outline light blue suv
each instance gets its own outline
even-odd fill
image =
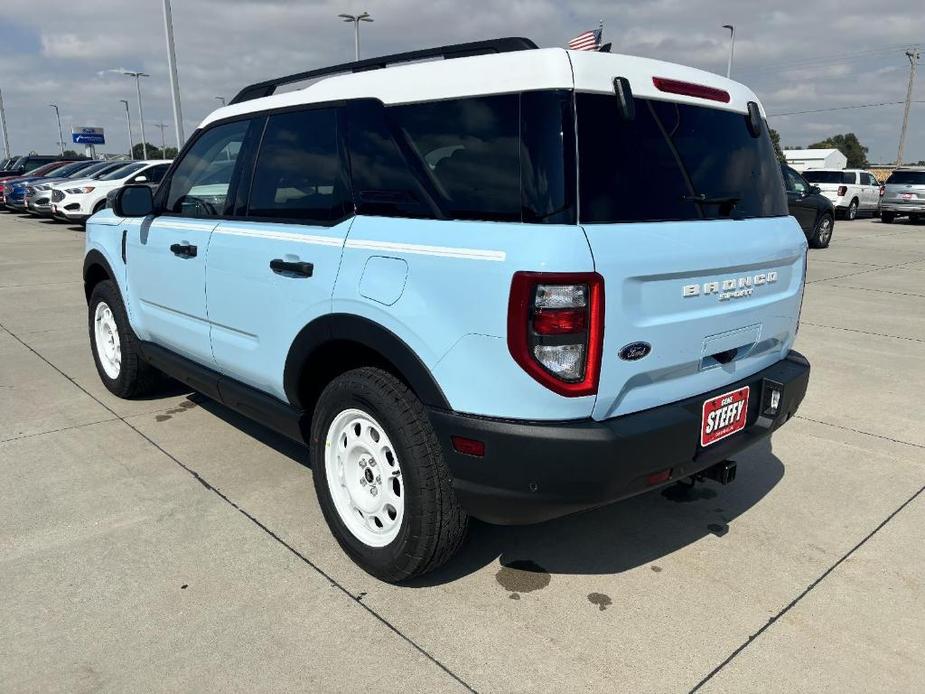
[[[150,393],[162,372],[308,446],[319,503],[334,536],[360,567],[387,581],[400,581],[437,568],[460,547],[470,516],[497,523],[535,522],[590,508],[690,477],[730,481],[736,469],[729,456],[767,436],[795,413],[808,386],[809,364],[793,350],[805,277],[806,239],[788,210],[782,181],[760,105],[747,87],[712,74],[663,62],[609,54],[536,48],[529,40],[512,38],[439,48],[327,68],[252,85],[202,122],[157,189],[129,185],[88,222],[84,274],[93,354],[103,383],[121,398]],[[274,94],[280,85],[311,79],[309,88]]]

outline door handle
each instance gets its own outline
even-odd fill
[[[282,259],[272,259],[269,265],[271,270],[277,273],[288,273],[304,277],[311,277],[313,274],[313,264],[308,262],[300,261],[289,262]]]
[[[197,246],[184,243],[180,244],[174,244],[170,245],[170,251],[174,254],[180,257],[189,258],[196,257],[197,253]]]

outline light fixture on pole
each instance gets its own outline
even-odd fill
[[[178,151],[182,148],[185,141],[177,71],[172,18],[170,0],[164,0],[163,5],[168,62],[172,99],[173,112]]]
[[[49,106],[55,110],[56,114],[59,137],[59,143],[61,151],[62,157],[64,154],[64,144],[62,128],[61,124],[59,108],[56,104],[50,104]]]
[[[356,61],[360,61],[360,47],[359,28],[360,22],[371,22],[375,21],[371,17],[368,12],[364,12],[359,15],[339,14],[338,17],[342,18],[344,22],[353,23],[355,30],[355,57]]]
[[[120,101],[124,105],[126,114],[129,143],[130,147],[129,152],[129,158],[134,160],[134,145],[132,132],[131,125],[130,113],[128,100],[122,98]]]
[[[225,97],[219,96],[215,96],[214,99],[220,101],[220,102],[223,107],[226,105],[226,101]]]
[[[139,112],[139,118],[141,134],[143,159],[147,160],[146,136],[145,133],[144,120],[140,82],[140,77],[149,77],[149,74],[138,71],[131,71],[123,69],[113,70],[113,71],[123,75],[135,78]]]
[[[722,26],[730,31],[730,44],[727,67],[727,72],[726,74],[727,78],[731,78],[731,74],[734,54],[735,38],[735,29],[734,25],[727,24]]]

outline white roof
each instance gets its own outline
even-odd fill
[[[712,73],[672,63],[624,55],[546,48],[397,65],[381,69],[337,75],[319,80],[303,89],[281,93],[219,108],[204,119],[200,128],[215,120],[258,111],[310,103],[361,98],[378,98],[386,105],[543,89],[575,89],[579,91],[613,94],[613,77],[622,76],[629,80],[634,96],[692,104],[745,113],[749,101],[759,102],[754,93],[743,85]],[[725,90],[731,96],[728,103],[662,92],[652,82],[654,75]]]

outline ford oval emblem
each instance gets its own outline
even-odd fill
[[[635,361],[646,357],[651,351],[651,344],[644,342],[633,342],[623,347],[619,353],[619,357],[624,360],[631,361]]]

